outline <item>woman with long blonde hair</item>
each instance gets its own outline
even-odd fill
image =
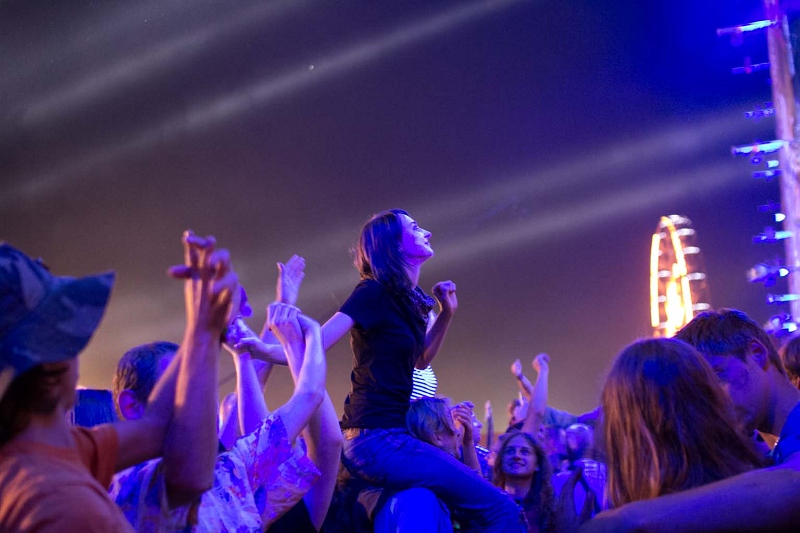
[[[677,339],[648,339],[633,343],[619,354],[606,381],[602,394],[603,422],[602,426],[608,469],[608,499],[615,508],[633,501],[649,499],[717,481],[758,467],[762,463],[752,443],[737,424],[730,399],[707,362],[693,347]]]

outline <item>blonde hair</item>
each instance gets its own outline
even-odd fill
[[[456,429],[452,418],[449,398],[431,397],[424,397],[412,401],[406,415],[406,424],[411,435],[420,440],[436,446],[435,435],[444,432],[452,435],[456,434]]]
[[[707,362],[693,347],[678,339],[649,339],[635,342],[619,353],[602,391],[603,433],[606,449],[609,499],[615,506],[677,492],[731,476],[760,466],[761,462],[751,442],[741,433],[733,414],[731,401]]]

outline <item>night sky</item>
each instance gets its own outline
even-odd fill
[[[765,34],[749,35],[738,48],[716,35],[716,28],[761,19],[760,2],[591,0],[342,2],[326,1],[56,1],[0,0],[0,238],[46,261],[56,274],[81,275],[114,269],[118,278],[106,316],[81,359],[81,385],[109,389],[115,363],[128,347],[158,339],[180,341],[184,323],[181,285],[165,276],[166,267],[182,260],[180,234],[186,228],[214,236],[228,249],[256,310],[250,326],[260,329],[266,304],[274,297],[275,263],[297,253],[307,258],[306,280],[299,302],[304,312],[324,322],[346,298],[358,279],[348,251],[364,221],[375,211],[403,207],[430,232],[436,255],[422,270],[421,286],[427,290],[440,279],[458,283],[459,310],[435,365],[441,395],[494,405],[498,426],[506,426],[505,404],[517,393],[509,365],[518,356],[532,378],[531,359],[542,350],[551,354],[551,405],[579,412],[593,408],[611,360],[626,343],[650,334],[648,280],[650,238],[661,215],[682,214],[692,219],[704,255],[713,305],[742,308],[761,322],[782,309],[765,305],[766,288],[747,284],[745,272],[754,264],[783,254],[780,245],[752,245],[751,238],[771,222],[756,206],[778,198],[777,185],[753,179],[749,162],[730,157],[730,145],[774,138],[773,120],[747,121],[742,113],[772,99],[766,73],[735,77],[729,70],[750,54],[754,62],[766,61]],[[346,339],[329,351],[328,390],[339,411],[349,387],[351,356]],[[266,397],[271,408],[283,403],[292,390],[288,370],[275,371]],[[232,390],[230,356],[222,354],[221,391]]]

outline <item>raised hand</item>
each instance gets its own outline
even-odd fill
[[[461,435],[460,435],[462,444],[473,442],[473,438],[474,430],[472,418],[472,410],[467,406],[463,404],[459,404],[452,408],[451,413],[457,429],[461,428]]]
[[[298,320],[299,309],[293,305],[277,302],[273,302],[267,309],[268,315],[267,319],[270,331],[272,331],[284,347],[291,344],[302,343],[304,335]]]
[[[512,364],[510,368],[511,373],[517,378],[521,377],[523,373],[523,369],[522,364],[520,359],[516,359]]]
[[[541,353],[536,356],[532,362],[532,366],[538,373],[547,372],[549,371],[549,366],[550,358],[548,354],[544,353]]]
[[[278,262],[277,265],[279,273],[276,286],[276,301],[291,305],[296,305],[299,293],[300,287],[304,278],[305,259],[297,255],[293,255],[285,264]]]
[[[457,288],[455,283],[449,280],[438,283],[434,285],[432,291],[440,307],[442,312],[454,313],[457,310],[458,304],[456,293]]]
[[[184,291],[188,328],[208,331],[220,338],[230,319],[233,295],[238,289],[238,277],[231,266],[229,253],[225,249],[215,250],[216,241],[213,236],[199,237],[190,230],[186,230],[183,236],[185,264],[171,267],[168,272],[173,278],[185,280]]]

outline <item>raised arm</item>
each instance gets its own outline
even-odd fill
[[[686,491],[628,504],[613,510],[602,512],[579,528],[580,533],[624,533],[628,532],[657,533],[671,533],[730,532],[795,531],[800,523],[800,473],[798,464],[787,464],[780,467],[756,470]]]
[[[494,442],[494,422],[491,401],[487,400],[484,407],[484,412],[486,424],[485,425],[487,430],[486,435],[486,448],[491,450],[492,446]]]
[[[323,389],[324,396],[321,404],[311,416],[303,433],[307,448],[307,455],[321,472],[321,477],[303,497],[312,522],[317,530],[321,528],[329,509],[337,478],[343,441],[337,415],[327,391]],[[308,331],[314,328],[316,323],[299,313],[298,320],[303,330]]]
[[[457,405],[451,410],[453,419],[457,426],[462,428],[461,438],[462,460],[464,464],[479,473],[481,472],[474,441],[474,428],[472,418],[472,405],[465,402]]]
[[[428,367],[431,363],[437,354],[443,342],[450,324],[458,306],[456,292],[457,288],[455,283],[448,280],[436,284],[433,288],[433,293],[440,307],[440,312],[434,319],[432,326],[429,327],[425,338],[425,348],[421,357],[419,357],[416,363],[416,368],[423,370]]]
[[[217,448],[217,370],[221,336],[230,312],[232,294],[238,286],[237,276],[231,268],[228,253],[224,250],[214,250],[215,242],[212,237],[203,239],[188,231],[184,234],[185,264],[169,270],[174,277],[186,280],[184,291],[186,303],[187,323],[183,341],[177,355],[152,392],[146,412],[139,420],[118,424],[119,446],[118,468],[124,468],[158,455],[163,450],[165,477],[170,505],[174,506],[192,502],[212,485]],[[169,424],[163,423],[166,412],[172,415]]]
[[[288,402],[275,411],[283,421],[291,442],[299,435],[321,403],[325,394],[325,384],[326,364],[319,324],[311,320],[304,322],[306,329],[302,329],[297,317],[299,311],[296,307],[276,302],[269,306],[269,318],[270,328],[277,336],[285,350],[290,370],[295,381],[295,390]]]
[[[248,434],[255,430],[258,426],[269,414],[264,396],[262,385],[257,374],[256,363],[252,358],[249,350],[241,348],[246,339],[257,337],[247,325],[241,317],[237,317],[228,329],[225,346],[232,355],[236,374],[236,397],[238,421],[241,434]],[[272,364],[257,360],[258,365],[265,365],[267,373],[271,370]]]
[[[533,385],[523,373],[523,367],[520,359],[516,359],[511,365],[510,370],[517,380],[517,384],[520,391],[529,401],[532,398],[533,392]]]
[[[539,353],[531,364],[538,374],[533,389],[530,402],[521,431],[534,435],[538,433],[539,428],[542,424],[547,406],[549,383],[549,363],[550,359],[548,355],[544,353]]]

